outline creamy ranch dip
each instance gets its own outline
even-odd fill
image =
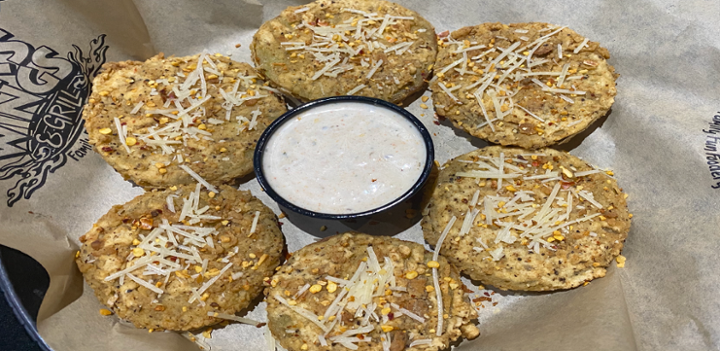
[[[380,207],[395,200],[410,189],[419,179],[425,166],[426,148],[422,135],[412,123],[400,114],[381,106],[355,102],[339,102],[318,106],[302,112],[280,126],[267,142],[262,161],[263,171],[269,184],[280,196],[297,206],[315,212],[331,214],[346,214],[362,212]]]

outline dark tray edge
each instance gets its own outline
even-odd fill
[[[5,299],[10,306],[16,318],[26,331],[29,336],[38,344],[43,351],[53,351],[40,336],[35,325],[34,321],[21,303],[10,281],[4,266],[0,260],[0,288],[4,293]]]

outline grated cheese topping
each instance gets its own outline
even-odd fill
[[[145,235],[139,234],[140,241],[134,243],[131,247],[131,253],[127,258],[123,268],[107,276],[104,281],[122,280],[127,278],[161,296],[170,277],[176,275],[180,277],[193,277],[188,274],[188,267],[193,266],[200,269],[193,279],[201,277],[208,278],[200,288],[191,288],[190,304],[196,301],[203,306],[202,294],[220,279],[224,279],[232,267],[232,262],[227,263],[221,270],[213,269],[208,269],[209,259],[202,259],[199,252],[207,247],[214,248],[214,240],[218,240],[219,231],[211,224],[215,221],[222,221],[221,217],[207,214],[209,206],[200,207],[200,196],[202,185],[198,183],[194,190],[186,197],[182,198],[182,208],[175,208],[175,200],[180,196],[173,194],[166,197],[169,210],[176,213],[180,211],[177,223],[170,223],[166,218],[156,225]],[[236,279],[242,276],[242,272],[231,272],[232,278]],[[211,221],[210,226],[204,226],[200,221]]]
[[[184,337],[190,341],[196,344],[200,350],[205,351],[207,351],[212,350],[211,346],[190,332],[187,332],[180,334]]]
[[[573,50],[574,55],[575,54],[578,54],[586,45],[587,47],[588,39],[589,38],[585,38],[578,47]]]
[[[121,145],[123,145],[128,154],[131,154],[131,150],[127,144],[127,139],[126,141],[127,133],[127,127],[122,125],[118,117],[114,117],[114,121],[118,135]]]
[[[436,331],[436,335],[438,336],[442,335],[443,319],[443,307],[442,292],[439,285],[438,278],[438,270],[436,267],[432,267],[432,272],[434,288],[436,293],[436,299],[438,311],[438,319]],[[457,219],[454,215],[449,221],[438,240],[435,249],[433,253],[433,261],[437,262],[442,245],[450,230]]]
[[[198,183],[203,185],[210,190],[216,193],[220,191],[216,188],[191,169],[186,165],[179,165],[179,167],[189,174],[189,175],[195,179]]]
[[[297,300],[309,291],[315,293],[322,289],[312,290],[310,283],[303,285],[289,300],[277,293],[273,295],[276,300],[319,327],[325,333],[318,335],[318,341],[321,345],[333,343],[339,344],[348,349],[355,350],[359,348],[358,343],[373,341],[369,334],[389,321],[388,312],[392,312],[395,319],[404,316],[423,324],[427,319],[392,302],[388,302],[384,297],[391,291],[395,294],[407,293],[407,288],[396,286],[395,269],[393,262],[389,257],[385,257],[380,261],[372,246],[366,247],[367,255],[359,264],[352,276],[343,278],[326,276],[321,284],[326,285],[337,284],[333,291],[337,294],[322,315],[317,315],[303,306],[303,302]],[[437,282],[437,269],[433,267],[435,280],[435,291],[440,294],[437,300],[439,304],[439,326],[441,331],[442,323],[442,302],[441,291]],[[343,313],[350,313],[357,322],[348,324],[337,325]],[[389,346],[389,334],[384,330],[379,344]],[[290,292],[285,291],[286,296],[290,296]],[[437,261],[437,253],[433,258]]]
[[[493,188],[498,195],[487,195],[478,201],[477,190],[469,204],[457,236],[472,235],[480,245],[472,248],[476,254],[487,252],[493,261],[500,261],[505,255],[504,250],[507,245],[519,242],[533,252],[540,254],[542,249],[557,250],[556,242],[564,240],[564,233],[575,224],[591,220],[601,215],[607,206],[596,200],[593,193],[577,184],[587,181],[587,177],[604,171],[598,169],[572,172],[560,165],[557,170],[550,162],[551,158],[544,154],[521,154],[507,157],[503,153],[495,157],[473,155],[470,160],[459,160],[467,165],[462,172],[456,172],[455,176],[475,179],[481,186],[489,187],[488,182],[506,180],[506,186],[499,190]],[[496,237],[487,244],[479,235],[483,229],[492,227]],[[523,182],[523,190],[515,182]],[[452,219],[445,230],[451,228]],[[590,203],[591,207],[585,206],[585,202]]]
[[[570,63],[556,63],[570,57],[563,54],[562,44],[557,44],[557,56],[547,56],[539,57],[534,55],[536,51],[565,28],[550,26],[538,32],[550,32],[529,43],[529,38],[523,36],[517,41],[506,44],[494,45],[490,44],[490,48],[467,59],[467,52],[484,49],[484,45],[473,45],[466,41],[454,40],[451,35],[442,39],[442,45],[450,48],[450,53],[456,57],[460,54],[464,55],[439,70],[431,82],[457,104],[464,103],[456,96],[466,97],[479,106],[485,121],[475,128],[489,127],[495,133],[495,127],[501,125],[506,116],[511,115],[527,116],[541,122],[540,127],[547,121],[530,111],[524,103],[513,98],[521,89],[526,89],[523,81],[529,78],[541,89],[543,100],[555,98],[563,103],[575,104],[574,96],[587,94],[572,86],[567,88],[568,72],[577,72],[577,69],[570,70]],[[448,87],[445,75],[457,71],[460,76],[458,85],[461,89],[455,95]],[[583,42],[573,51],[576,55],[589,42],[586,37]],[[515,29],[515,33],[529,33],[528,29]],[[494,36],[498,39],[509,40],[504,37]],[[548,77],[543,80],[535,78],[535,77]],[[462,64],[462,69],[454,68]],[[472,69],[467,69],[469,64]],[[544,68],[549,65],[550,69]]]
[[[353,15],[341,23],[331,24],[323,19],[317,19],[310,15],[302,14],[310,9],[305,7],[294,12],[303,15],[302,24],[296,25],[293,34],[284,35],[287,40],[280,43],[289,56],[291,62],[295,62],[299,58],[310,57],[323,66],[312,74],[311,80],[317,80],[323,77],[335,78],[344,73],[353,71],[357,72],[359,77],[357,86],[346,91],[345,95],[352,95],[367,87],[371,87],[381,90],[387,87],[385,81],[376,81],[372,78],[385,62],[397,60],[392,56],[399,56],[410,52],[417,36],[413,34],[409,35],[401,35],[393,29],[396,24],[402,21],[415,21],[414,17],[402,16],[395,16],[388,14],[381,16],[374,12],[372,13],[350,8],[343,9],[344,13]],[[387,60],[381,59],[371,63],[367,61],[369,56],[376,50],[380,50],[388,56]],[[303,33],[313,35],[305,41],[299,41],[295,38]]]
[[[259,219],[260,211],[256,211],[253,219],[250,231],[250,234],[254,234],[257,228],[258,221]]]
[[[269,327],[265,326],[263,328],[263,336],[265,341],[266,351],[276,351],[276,345],[277,343],[270,330]]]
[[[188,74],[178,71],[175,77],[162,78],[144,83],[152,87],[152,91],[147,99],[141,97],[130,112],[132,116],[152,117],[158,121],[153,125],[134,128],[130,125],[123,125],[118,118],[123,116],[115,117],[115,123],[120,142],[129,154],[136,147],[149,148],[154,154],[172,155],[172,160],[164,166],[183,163],[182,147],[192,140],[214,140],[212,132],[204,126],[206,122],[216,126],[224,124],[233,119],[233,107],[241,106],[247,101],[261,99],[269,95],[253,89],[257,76],[241,77],[227,77],[225,71],[220,70],[210,54],[204,53],[198,56],[196,61],[186,61],[190,58],[181,58],[182,61],[167,61],[174,66],[187,65],[183,70]],[[211,118],[208,110],[213,104],[217,99],[225,111],[225,119]],[[158,89],[166,93],[162,95],[163,99],[161,108],[151,101],[151,97],[159,95]],[[223,90],[219,84],[225,80],[235,81],[234,87],[229,91]],[[252,121],[247,121],[241,130],[253,130],[254,124],[247,128],[248,124],[257,123],[258,114]],[[221,96],[215,98],[207,93],[212,89],[220,93]]]
[[[348,95],[352,95],[360,91],[366,87],[368,86],[364,84],[360,84],[346,93]]]
[[[218,318],[235,321],[240,323],[252,325],[257,326],[262,325],[262,323],[251,319],[237,316],[225,313],[219,312],[214,312],[211,311],[207,312],[207,316]]]
[[[416,346],[429,345],[432,343],[432,339],[420,339],[412,341],[408,347],[410,347],[411,348]]]

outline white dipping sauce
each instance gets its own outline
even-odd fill
[[[363,212],[380,207],[393,201],[405,193],[418,181],[424,168],[427,150],[422,136],[416,127],[402,115],[381,106],[355,102],[339,102],[315,107],[301,113],[282,124],[268,140],[262,161],[263,172],[269,184],[276,193],[296,206],[315,212],[330,214],[346,214]]]

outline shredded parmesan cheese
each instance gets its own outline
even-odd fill
[[[216,193],[219,193],[219,190],[212,185],[201,177],[195,172],[186,165],[179,165],[179,167],[189,174],[192,177],[201,184],[205,186],[207,189]]]
[[[369,342],[373,339],[367,334],[376,329],[377,325],[372,324],[372,321],[382,323],[382,332],[387,333],[392,329],[387,329],[388,315],[391,307],[396,318],[404,315],[420,323],[424,323],[426,319],[394,303],[384,302],[384,296],[388,295],[390,290],[398,294],[407,292],[407,288],[396,286],[395,273],[395,267],[392,260],[388,257],[383,257],[382,263],[372,246],[367,246],[367,257],[361,261],[353,275],[348,279],[326,276],[328,292],[337,293],[335,299],[329,304],[323,315],[319,316],[312,312],[301,307],[295,300],[289,301],[277,293],[272,296],[282,304],[314,323],[323,330],[324,334],[319,336],[317,341],[320,345],[334,343],[339,344],[350,349],[358,349],[358,342]],[[293,299],[301,298],[308,290],[315,293],[323,289],[321,281],[316,283],[307,283],[294,294]],[[329,334],[341,319],[342,313],[351,313],[357,322],[353,324],[342,325],[339,333]],[[391,340],[388,333],[384,335],[382,342]],[[377,308],[382,308],[382,314],[375,312]],[[290,296],[290,292],[286,291],[285,295]]]
[[[567,102],[574,105],[575,101],[568,97],[564,95],[560,94],[559,97]],[[569,125],[568,126],[569,128]]]
[[[218,318],[235,321],[240,323],[252,325],[254,326],[258,326],[262,324],[261,322],[250,319],[237,316],[229,314],[218,312],[213,312],[211,311],[206,313],[208,316]]]
[[[603,206],[603,205],[596,201],[593,194],[585,190],[578,191],[578,195],[589,202],[594,206],[599,209],[605,208]]]
[[[436,331],[436,335],[438,336],[442,335],[443,319],[443,311],[442,292],[439,285],[438,278],[438,272],[437,268],[432,268],[433,281],[436,294],[436,299],[438,310],[438,319]],[[457,219],[454,215],[449,221],[442,233],[436,245],[433,255],[433,261],[438,261],[439,252],[440,252],[442,244],[456,220]]]
[[[393,44],[396,40],[400,41],[390,47],[386,44],[390,42],[383,33],[388,28],[403,20],[414,20],[413,16],[409,17],[386,15],[379,18],[376,13],[367,13],[363,11],[352,9],[343,9],[343,12],[350,12],[361,16],[360,18],[350,19],[344,22],[330,26],[312,24],[306,21],[297,27],[313,33],[311,41],[308,45],[302,41],[287,42],[281,43],[287,51],[301,51],[306,55],[312,55],[316,61],[325,65],[311,76],[311,80],[317,80],[324,76],[334,78],[340,74],[358,68],[350,59],[358,57],[362,53],[381,49],[386,53],[401,55],[408,50],[415,43],[407,38],[392,39]],[[381,64],[382,59],[374,64],[369,72],[364,75],[366,80],[370,80]],[[360,68],[369,66],[366,61],[360,60]],[[297,14],[306,11],[306,7],[296,10]],[[378,83],[378,89],[382,89],[383,83]]]
[[[136,277],[132,274],[127,272],[126,276],[138,284],[158,294],[162,294],[164,291],[161,289],[150,283],[146,281]]]
[[[120,139],[120,143],[123,145],[129,155],[131,153],[131,149],[128,146],[126,142],[126,130],[121,124],[120,120],[116,117],[115,116],[114,121],[117,130],[119,139]]]
[[[391,306],[405,315],[419,322],[420,323],[424,323],[426,319],[414,313],[413,312],[401,307],[395,303],[391,303]]]
[[[441,68],[431,82],[457,104],[464,103],[452,91],[451,85],[443,81],[444,75],[450,72],[457,72],[461,75],[476,75],[463,84],[463,90],[471,91],[460,96],[472,100],[479,105],[485,121],[474,128],[483,128],[487,126],[495,133],[495,125],[502,122],[507,115],[525,112],[537,121],[546,122],[543,118],[529,111],[526,107],[519,104],[512,98],[522,89],[528,87],[520,82],[528,78],[547,94],[552,94],[570,104],[574,104],[574,100],[562,94],[582,95],[587,93],[574,88],[565,90],[568,80],[578,78],[568,77],[569,63],[559,63],[549,56],[535,58],[534,53],[552,37],[561,32],[566,27],[554,27],[550,26],[539,32],[548,32],[530,43],[528,37],[520,36],[518,41],[511,42],[508,47],[495,46],[468,59],[466,52],[483,49],[483,45],[466,41],[462,43],[451,38],[443,38],[447,45],[457,45],[452,54],[462,54],[464,55]],[[558,72],[549,67],[541,71],[540,66],[554,63],[562,66],[562,70]],[[557,44],[557,59],[562,60],[568,56],[563,54],[563,44]],[[536,78],[541,76],[560,76],[555,82],[549,78],[546,82]],[[587,39],[575,50],[575,54],[587,44]],[[515,29],[515,33],[528,33],[528,29]],[[496,38],[508,40],[507,38],[496,36]]]
[[[492,256],[493,261],[499,261],[503,256],[504,258],[503,247],[501,243],[495,250],[490,251],[490,255]]]
[[[575,172],[575,176],[578,177],[586,176],[591,174],[602,173],[604,171],[597,169],[594,170],[578,172]]]
[[[367,74],[366,79],[370,79],[375,73],[380,66],[381,64],[382,66],[383,60],[381,59],[376,62],[376,63]]]
[[[197,294],[199,295],[203,293],[211,286],[232,266],[232,262],[230,262],[224,267],[220,270],[219,274],[213,277],[205,283],[203,285],[200,289],[197,290]],[[194,296],[190,298],[189,303],[191,303],[195,301],[196,297]]]
[[[267,351],[276,351],[276,341],[271,332],[269,328],[270,327],[265,326],[264,328],[263,326],[263,336],[265,340],[266,348]]]
[[[186,333],[182,333],[182,336],[189,340],[197,345],[199,349],[204,351],[208,350],[212,350],[211,349],[210,345],[209,345],[196,336],[189,332],[184,332]]]
[[[282,304],[304,317],[314,324],[321,328],[322,331],[328,332],[330,331],[323,323],[319,321],[318,316],[308,310],[298,306],[291,305],[288,301],[278,294],[274,294],[276,295],[272,296]]]
[[[430,345],[432,343],[432,339],[418,339],[413,341],[412,341],[408,347],[411,348],[415,347],[416,346]]]
[[[582,49],[583,48],[587,45],[588,41],[589,41],[588,38],[585,38],[577,48],[573,50],[574,55],[575,54],[578,54]]]
[[[140,109],[141,109],[144,104],[144,101],[141,101],[137,103],[131,111],[130,114],[134,114],[138,113]]]
[[[255,211],[255,213],[251,227],[250,232],[250,234],[252,234],[256,231],[260,213],[260,211]]]
[[[531,112],[525,108],[519,105],[514,105],[519,108],[534,118],[542,122],[545,122],[544,119],[543,119]]]
[[[169,211],[173,213],[175,213],[174,201],[173,199],[178,196],[172,195],[168,195],[166,199],[167,206]]]
[[[347,92],[347,95],[352,95],[358,92],[366,87],[366,85],[365,84],[361,84],[359,85]]]
[[[513,244],[520,239],[532,252],[539,253],[541,247],[551,250],[557,250],[554,241],[562,241],[568,232],[568,227],[578,223],[586,222],[601,215],[601,213],[586,214],[571,220],[573,209],[585,209],[585,206],[577,205],[573,198],[580,198],[591,203],[596,209],[601,209],[603,205],[596,201],[592,193],[581,188],[577,189],[563,177],[577,178],[603,172],[602,170],[579,171],[571,166],[573,172],[560,166],[563,171],[554,170],[550,163],[530,167],[525,157],[535,160],[546,155],[542,154],[523,154],[507,159],[502,154],[497,157],[476,156],[479,160],[472,161],[464,160],[458,161],[472,165],[477,168],[455,173],[456,176],[466,176],[484,179],[506,179],[510,176],[522,176],[523,181],[536,181],[536,188],[541,184],[552,187],[547,196],[537,197],[533,191],[515,189],[512,184],[506,188],[511,191],[510,196],[487,195],[474,206],[476,200],[474,195],[469,204],[459,235],[468,235],[475,227],[470,225],[481,212],[485,224],[499,227],[494,240],[494,246],[490,249],[482,237],[474,237],[480,245],[471,249],[477,253],[487,252],[494,262],[504,258],[504,244]],[[542,197],[542,202],[536,203]],[[470,235],[478,235],[474,232]]]

